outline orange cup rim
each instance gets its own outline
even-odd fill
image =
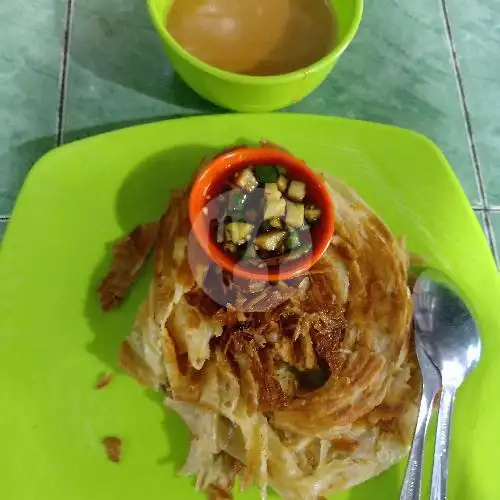
[[[283,150],[275,147],[247,147],[243,146],[224,152],[211,160],[196,177],[192,185],[189,200],[189,216],[195,238],[210,260],[220,267],[236,276],[252,280],[267,281],[277,281],[295,278],[307,272],[323,255],[327,249],[334,231],[334,205],[326,185],[326,181],[303,161]],[[212,240],[209,233],[208,225],[203,218],[203,208],[211,199],[210,190],[214,185],[220,183],[249,164],[270,163],[282,164],[288,171],[300,176],[307,187],[315,189],[315,198],[321,200],[320,204],[322,209],[321,230],[313,243],[312,252],[306,257],[274,270],[265,269],[259,271],[237,266],[238,262],[222,250],[217,243]]]

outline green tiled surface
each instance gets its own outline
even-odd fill
[[[199,113],[215,113],[218,109],[200,98],[186,86],[172,71],[158,38],[151,25],[145,1],[101,0],[77,0],[74,6],[71,43],[69,53],[69,69],[64,132],[64,140],[69,141],[99,132],[155,119]]]
[[[489,234],[486,222],[485,211],[483,210],[474,210],[476,216],[483,230],[485,236],[489,241]]]
[[[483,173],[488,205],[500,207],[500,2],[490,0],[447,0],[448,10],[464,88],[479,161]]]
[[[54,147],[59,96],[59,79],[66,4],[64,0],[18,0],[0,2],[0,215],[5,215],[10,213],[27,171],[37,158],[46,151]]]
[[[439,5],[433,0],[424,0],[408,8],[390,0],[380,0],[366,4],[364,21],[356,40],[331,76],[315,94],[286,111],[339,115],[375,120],[415,129],[425,134],[439,144],[453,165],[472,203],[479,203],[475,176],[470,157],[450,54]],[[200,100],[172,74],[163,50],[151,26],[145,4],[138,2],[88,0],[75,5],[70,58],[65,137],[69,140],[111,128],[150,119],[204,112],[218,112],[216,108]],[[426,40],[425,48],[420,43],[420,37]],[[450,128],[449,123],[459,124]]]
[[[7,225],[7,221],[3,220],[0,220],[0,242],[3,237]]]
[[[438,143],[454,167],[472,203],[479,203],[474,170],[471,162],[446,35],[439,5],[433,0],[425,0],[405,8],[390,0],[380,0],[366,4],[364,21],[357,38],[337,68],[320,89],[304,101],[292,107],[289,111],[340,115],[380,121],[418,130]],[[145,4],[138,2],[88,0],[75,5],[72,31],[65,131],[66,140],[82,137],[99,131],[156,118],[204,112],[218,112],[216,108],[200,100],[172,74],[160,43],[151,26]],[[421,37],[426,40],[425,48],[420,43]],[[449,123],[459,124],[450,128]]]
[[[63,103],[62,140],[66,142],[104,131],[151,120],[202,113],[217,113],[222,111],[199,98],[174,75],[149,19],[145,0],[40,0],[36,3],[20,0],[16,2],[2,2],[0,10],[0,216],[9,214],[26,173],[36,158],[56,144],[59,102]],[[378,121],[414,129],[431,138],[446,154],[473,205],[480,208],[483,203],[476,179],[476,171],[451,51],[452,41],[447,30],[441,1],[445,1],[471,119],[472,135],[485,181],[488,203],[500,206],[500,171],[495,162],[500,156],[498,109],[500,86],[494,81],[500,77],[500,6],[489,0],[472,0],[466,3],[455,0],[421,0],[417,2],[398,2],[394,0],[365,0],[364,20],[357,37],[325,84],[308,98],[285,111],[338,115]],[[68,9],[71,13],[68,52],[64,51],[64,29]],[[68,62],[64,77],[65,85],[61,85],[62,63]],[[492,225],[498,230],[498,214],[491,214]]]
[[[494,237],[494,241],[493,241],[496,251],[497,262],[500,267],[500,212],[491,212],[489,214],[493,231]]]
[[[294,111],[342,115],[387,123],[417,130],[435,141],[443,151],[454,168],[471,202],[476,205],[479,201],[474,169],[470,159],[469,149],[449,47],[438,0],[420,0],[416,2],[401,2],[390,0],[366,1],[364,19],[356,39],[324,86],[305,100],[293,107]]]
[[[474,210],[475,214],[477,218],[480,223],[484,233],[487,235],[487,232],[485,222],[484,211],[482,210]]]

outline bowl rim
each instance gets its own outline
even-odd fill
[[[189,199],[189,217],[194,237],[209,259],[218,266],[234,275],[251,280],[268,281],[277,281],[295,278],[307,272],[313,265],[317,263],[327,250],[334,232],[335,218],[335,208],[333,200],[328,191],[327,184],[323,177],[314,171],[302,160],[290,153],[275,146],[255,147],[242,146],[225,151],[211,159],[196,176],[190,188]],[[325,229],[319,232],[319,236],[310,254],[306,257],[298,260],[275,270],[263,269],[259,271],[238,266],[238,262],[226,254],[210,237],[207,230],[205,221],[199,217],[208,200],[214,195],[209,192],[209,187],[217,177],[225,177],[255,161],[271,159],[275,162],[283,163],[285,167],[300,173],[303,178],[307,177],[321,200],[321,205],[324,211]]]
[[[341,55],[354,38],[361,22],[364,4],[364,0],[352,0],[354,4],[353,8],[354,15],[348,30],[339,43],[335,45],[331,51],[320,59],[307,67],[288,73],[278,75],[260,76],[246,75],[223,70],[202,61],[190,53],[178,43],[166,28],[165,23],[157,9],[157,0],[147,0],[148,9],[154,25],[159,34],[178,55],[198,69],[221,79],[231,82],[243,84],[243,83],[257,85],[282,84],[288,83],[307,76],[308,74],[323,70],[337,58]]]

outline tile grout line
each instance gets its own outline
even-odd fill
[[[483,212],[483,217],[486,230],[489,236],[489,241],[491,250],[494,258],[497,264],[497,267],[500,267],[500,258],[497,247],[496,236],[492,226],[491,219],[487,210]]]
[[[64,37],[61,59],[61,63],[59,81],[59,101],[56,118],[56,132],[55,145],[58,146],[62,143],[63,135],[63,125],[65,106],[65,102],[67,83],[69,46],[71,34],[72,14],[74,0],[67,0]],[[0,223],[8,223],[11,217],[10,215],[0,215]]]
[[[483,176],[474,138],[470,113],[467,103],[467,99],[460,69],[460,66],[453,38],[452,30],[447,7],[446,0],[440,0],[445,25],[445,29],[453,64],[463,115],[465,120],[466,130],[473,162],[480,197],[480,201],[483,205],[486,234],[492,252],[498,264],[498,256],[495,241],[495,237],[489,216],[488,210],[487,195],[485,188]]]
[[[73,8],[74,0],[67,0],[66,14],[64,39],[60,73],[59,94],[59,103],[57,113],[56,138],[56,146],[60,146],[63,141],[63,133],[65,110],[65,101],[66,97],[69,60],[69,48],[71,36],[71,31],[73,12]]]
[[[481,224],[483,228],[484,232],[488,239],[489,248],[500,271],[500,256],[496,242],[497,239],[492,224],[491,219],[489,215],[491,211],[487,209],[474,208],[475,215],[481,218]],[[488,238],[488,234],[491,234],[491,239]]]
[[[471,207],[474,211],[478,211],[491,213],[496,214],[500,213],[500,207],[496,206],[492,207],[483,207],[476,205],[471,205]]]
[[[467,104],[467,100],[459,63],[451,27],[446,0],[440,0],[445,25],[445,29],[453,64],[454,71],[458,88],[461,106],[465,121],[467,135],[471,153],[481,202],[484,208],[487,208],[487,197],[482,173],[473,133],[470,112]]]

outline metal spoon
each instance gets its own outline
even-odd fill
[[[441,374],[442,389],[438,419],[431,489],[431,500],[445,500],[447,496],[447,487],[449,456],[450,426],[452,413],[456,392],[466,377],[478,364],[481,353],[481,343],[475,322],[468,308],[457,294],[453,292],[451,282],[441,273],[433,270],[424,272],[417,281],[414,290],[415,321],[419,337],[426,352]]]
[[[422,376],[422,393],[415,431],[411,447],[405,476],[400,496],[400,500],[420,500],[421,494],[421,481],[425,439],[426,434],[432,411],[433,402],[438,390],[441,385],[441,378],[437,369],[430,360],[424,349],[418,330],[418,325],[415,325],[415,346]]]

